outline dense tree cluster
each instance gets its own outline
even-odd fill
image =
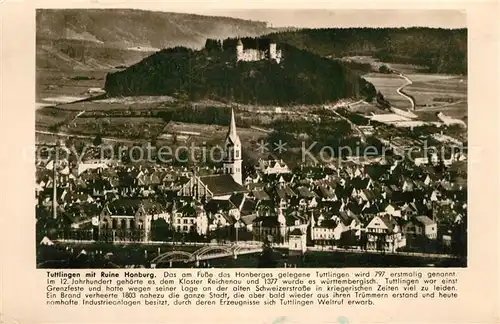
[[[326,154],[332,157],[358,156],[362,156],[374,151],[382,153],[383,145],[376,137],[367,137],[364,142],[362,140],[356,132],[354,132],[349,122],[345,120],[341,119],[322,118],[321,122],[313,122],[305,120],[278,120],[273,123],[273,127],[274,131],[267,136],[267,143],[286,143],[287,150],[295,148],[301,148],[305,149],[312,154]],[[363,120],[355,120],[361,124]]]
[[[161,118],[166,122],[172,121],[188,123],[218,125],[227,126],[230,122],[230,115],[231,111],[230,108],[223,108],[208,106],[209,107],[204,107],[183,106],[177,108],[160,111],[153,116],[156,117]],[[238,127],[249,127],[250,125],[244,120],[237,120]]]
[[[286,44],[278,45],[283,52],[284,60],[281,64],[265,61],[235,63],[235,47],[221,51],[196,51],[180,47],[160,51],[125,70],[107,75],[105,89],[109,95],[171,95],[194,100],[208,99],[227,100],[252,104],[317,104],[348,97],[361,98],[371,100],[376,94],[375,87],[340,62],[330,60]],[[220,45],[209,41],[208,48],[214,48]],[[229,40],[224,42],[223,47],[227,46]]]
[[[204,49],[210,52],[215,51],[222,51],[222,41],[218,40],[211,39],[207,39],[205,45]]]
[[[331,56],[338,57],[366,55],[371,56],[387,62],[413,64],[424,66],[428,68],[428,72],[437,73],[467,74],[467,29],[445,29],[414,27],[412,28],[352,28],[338,29],[334,28],[316,29],[304,29],[293,31],[286,31],[267,35],[278,42],[285,42],[300,48],[307,49],[322,56]]]
[[[337,114],[338,113],[349,120],[353,123],[357,125],[368,125],[370,120],[366,117],[356,113],[354,113],[345,108],[341,108],[337,110]]]

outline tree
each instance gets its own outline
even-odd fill
[[[158,220],[153,220],[151,223],[151,236],[153,241],[167,241],[171,239],[172,235],[172,230],[170,225],[163,219],[156,219]]]
[[[378,91],[376,97],[376,101],[378,105],[380,105],[382,109],[385,109],[390,108],[390,104],[384,97],[380,91]]]
[[[100,134],[96,135],[96,136],[93,141],[93,145],[95,146],[98,146],[102,144],[103,142],[102,138]]]
[[[195,242],[199,241],[200,237],[200,236],[197,231],[195,225],[191,226],[189,231],[187,235],[187,240],[191,242]]]
[[[271,246],[269,241],[267,240],[266,240],[263,245],[263,250],[261,256],[259,257],[258,266],[260,268],[273,268],[277,267],[278,262],[275,256],[275,253]]]
[[[386,66],[387,65],[382,64],[379,68],[379,72],[382,73],[387,74],[392,72],[391,69]]]
[[[219,40],[209,39],[207,39],[205,45],[205,50],[209,51],[207,52],[216,51],[220,51],[222,50],[221,43]]]
[[[156,147],[157,145],[157,140],[156,136],[152,136],[150,141],[150,145],[153,147]]]
[[[453,225],[452,230],[452,253],[462,257],[467,256],[467,217],[468,216],[464,215],[461,220]]]

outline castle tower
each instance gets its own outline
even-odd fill
[[[234,109],[231,112],[231,120],[229,129],[226,138],[224,148],[225,153],[223,165],[225,175],[226,174],[231,174],[235,182],[242,185],[242,168],[241,145],[240,139],[237,134],[234,113]]]
[[[271,43],[269,45],[269,59],[272,60],[277,60],[277,54],[276,43],[273,42],[275,41],[271,41]]]
[[[239,61],[243,59],[243,55],[244,51],[243,44],[241,40],[242,39],[238,39],[238,41],[236,47],[236,60]]]

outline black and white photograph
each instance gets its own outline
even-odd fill
[[[388,268],[409,267],[467,268],[468,162],[472,148],[468,147],[468,35],[466,13],[458,10],[403,10],[221,9],[173,12],[166,6],[161,9],[36,9],[35,207],[36,267],[48,269],[134,268]]]

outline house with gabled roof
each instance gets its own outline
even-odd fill
[[[240,208],[240,221],[243,225],[247,231],[252,232],[253,228],[253,224],[254,220],[258,217],[258,211],[257,207],[259,203],[257,200],[253,199],[247,198],[243,203]]]
[[[288,246],[291,251],[301,251],[303,254],[307,249],[307,238],[306,231],[303,231],[305,230],[298,228],[293,229],[289,234]]]
[[[234,193],[247,193],[248,191],[245,187],[235,182],[233,178],[230,174],[220,174],[222,175],[198,176],[192,176],[182,187],[177,194],[180,196],[192,196],[199,200],[203,199],[207,201],[211,199],[229,199]]]
[[[437,233],[438,227],[436,222],[428,217],[429,216],[422,215],[420,216],[416,216],[415,219],[416,223],[418,224],[417,229],[418,229],[416,234],[419,235],[423,235],[430,239],[436,239],[437,237]]]
[[[414,184],[413,180],[407,177],[405,177],[402,186],[402,191],[405,192],[410,192],[414,190],[414,188],[415,184]]]
[[[317,187],[317,191],[318,195],[321,199],[321,201],[336,201],[339,199],[338,198],[335,192],[334,188],[326,184],[319,184]]]
[[[283,160],[273,159],[266,160],[262,159],[259,159],[257,169],[264,174],[273,174],[290,173],[291,171],[288,166]]]
[[[280,185],[275,187],[274,194],[275,201],[277,206],[282,209],[286,209],[291,206],[292,202],[293,202],[298,198],[297,195],[289,186],[285,185]]]
[[[330,215],[326,215],[322,213],[315,215],[315,220],[311,224],[311,238],[316,246],[317,244],[324,245],[330,245],[334,244],[335,239],[335,235],[334,231],[337,225],[337,221]]]
[[[387,202],[385,202],[381,207],[381,213],[390,215],[393,217],[401,217],[401,210],[399,206],[393,203]]]
[[[366,189],[359,191],[358,196],[359,198],[366,202],[374,202],[376,199],[375,195],[372,190]]]
[[[271,198],[265,191],[261,189],[256,189],[258,190],[253,190],[250,194],[254,199],[260,202],[271,202]]]
[[[367,243],[366,248],[370,250],[394,251],[405,246],[406,244],[406,240],[402,234],[402,230],[395,219],[389,215],[378,215],[373,217],[366,227],[365,230],[367,237]]]
[[[196,231],[200,235],[206,235],[208,230],[208,219],[203,205],[196,201],[191,197],[180,197],[175,199],[169,204],[168,208],[170,216],[170,222],[176,232],[183,233],[188,233]]]
[[[221,228],[230,226],[234,225],[236,221],[240,219],[240,212],[239,207],[233,204],[230,200],[222,199],[212,199],[206,203],[204,207],[207,213],[209,226],[209,231],[214,231]]]
[[[304,208],[314,208],[318,206],[317,200],[318,196],[306,186],[301,186],[296,188],[296,190],[298,194],[299,200],[298,204]]]
[[[261,181],[261,177],[259,173],[254,173],[256,174],[247,174],[245,178],[244,179],[244,185],[248,188],[249,185],[251,184],[255,184]]]
[[[166,212],[165,207],[160,204],[150,200],[144,199],[132,199],[124,198],[105,203],[101,212],[99,219],[99,234],[100,240],[113,242],[122,241],[149,241],[151,232],[151,222],[155,216],[168,220],[169,216]]]

